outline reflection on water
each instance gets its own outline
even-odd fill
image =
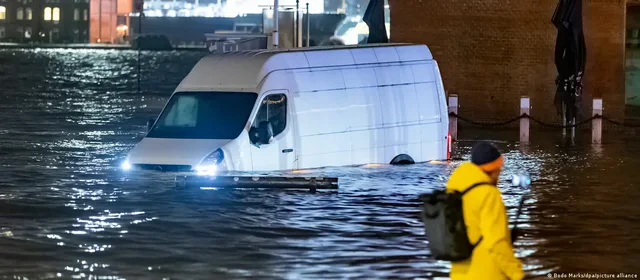
[[[0,275],[10,277],[47,278],[51,277],[103,279],[174,278],[204,279],[221,278],[427,278],[447,277],[448,263],[430,260],[418,214],[417,195],[444,185],[448,176],[461,161],[427,163],[404,167],[382,165],[316,170],[311,173],[340,177],[341,185],[338,191],[311,193],[303,191],[211,191],[173,188],[173,175],[151,172],[124,174],[116,168],[126,153],[143,136],[147,119],[158,114],[170,93],[203,54],[186,52],[143,53],[142,93],[137,92],[135,51],[4,50],[0,52],[0,179]],[[512,222],[521,193],[531,193],[520,221],[524,236],[516,243],[517,255],[522,258],[528,274],[542,276],[549,272],[638,273],[636,262],[640,250],[637,233],[640,228],[640,195],[638,191],[640,143],[634,135],[605,135],[606,143],[597,146],[588,144],[588,135],[579,134],[574,144],[561,139],[560,133],[533,133],[531,145],[517,145],[518,132],[497,132],[461,130],[461,137],[497,140],[507,157],[504,178],[525,172],[530,173],[534,181],[531,191],[500,185]],[[467,159],[472,140],[455,143],[454,157]]]

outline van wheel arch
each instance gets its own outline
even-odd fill
[[[392,159],[392,160],[390,163],[390,164],[395,165],[404,165],[415,164],[415,162],[413,159],[413,158],[406,154],[401,154]]]

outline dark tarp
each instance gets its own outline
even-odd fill
[[[367,43],[387,43],[389,42],[385,24],[385,15],[384,0],[370,0],[369,4],[366,10],[363,18],[364,22],[368,25],[369,29],[369,33]]]
[[[555,62],[558,73],[558,76],[556,80],[557,88],[554,102],[560,115],[564,105],[566,109],[565,118],[569,123],[578,118],[577,117],[580,106],[582,94],[582,83],[586,62],[586,48],[583,30],[582,13],[582,0],[560,0],[552,18],[552,22],[558,31],[555,48]]]

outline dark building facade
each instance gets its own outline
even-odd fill
[[[89,0],[0,0],[0,42],[6,42],[27,43],[31,42],[38,43],[89,43]]]
[[[557,31],[550,21],[559,0],[519,1],[495,1],[475,0],[461,1],[439,0],[388,0],[391,7],[391,41],[396,42],[419,43],[428,45],[440,66],[446,91],[459,96],[460,114],[475,120],[503,120],[519,115],[520,95],[531,96],[531,115],[545,121],[560,121],[553,103],[556,89],[555,80],[558,73],[553,60]],[[584,25],[587,49],[587,57],[581,113],[583,118],[591,117],[592,98],[603,98],[605,115],[614,119],[623,119],[625,111],[625,23],[626,1],[614,0],[583,1]]]

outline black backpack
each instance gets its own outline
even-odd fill
[[[465,194],[477,187],[483,185],[490,185],[487,183],[476,183],[463,192],[456,191],[451,193],[447,193],[443,190],[437,190],[432,193],[419,195],[419,199],[423,202],[421,217],[424,223],[426,236],[429,242],[429,247],[432,255],[435,259],[455,262],[470,259],[473,249],[481,242],[482,236],[476,244],[471,244],[468,239],[466,226],[464,220],[462,198]]]

